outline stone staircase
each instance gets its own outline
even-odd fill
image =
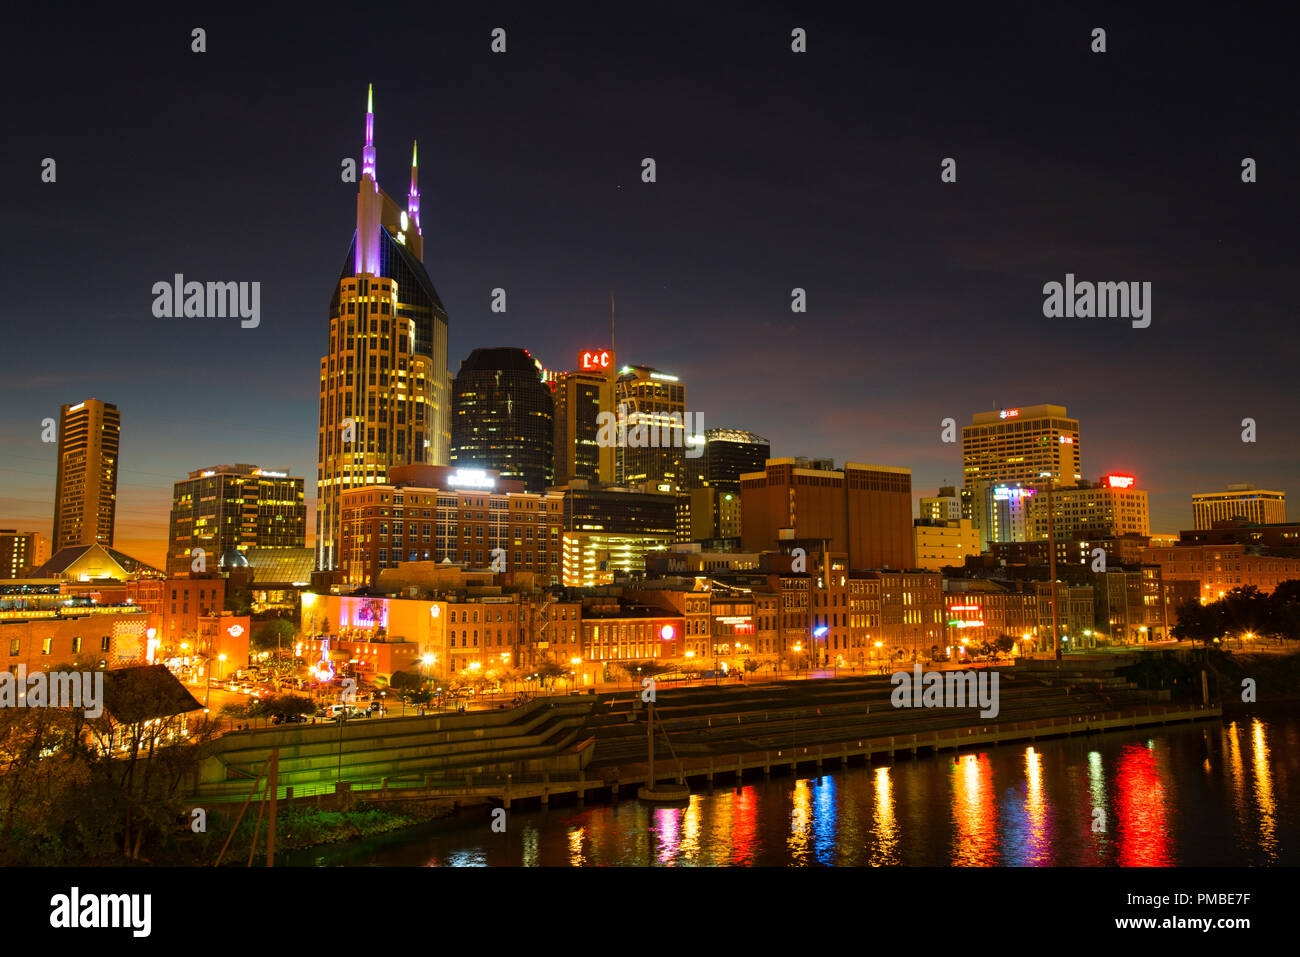
[[[386,779],[450,778],[473,774],[575,772],[588,764],[594,749],[586,728],[595,700],[587,696],[538,698],[516,708],[415,717],[353,720],[340,724],[300,725],[231,733],[216,740],[213,751],[201,764],[196,790],[197,796],[245,793],[274,750],[279,749],[279,786],[304,788],[340,780],[356,783]]]

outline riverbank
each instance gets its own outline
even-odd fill
[[[427,803],[423,812],[415,806],[398,809],[366,803],[359,803],[349,810],[333,810],[308,805],[282,806],[277,809],[276,838],[277,859],[284,855],[403,832],[452,815],[453,807]],[[206,831],[178,844],[173,859],[152,863],[185,866],[210,866],[215,863],[228,837],[230,842],[222,858],[222,866],[248,866],[255,831],[258,845],[252,856],[254,866],[265,865],[268,822],[265,817],[259,822],[255,801],[248,808],[231,837],[231,828],[238,816],[238,808],[226,806],[207,814]]]
[[[1300,656],[1209,653],[1209,658],[1159,655],[1131,673],[1134,661],[1041,663],[1002,670],[1000,715],[983,719],[976,708],[898,709],[890,702],[893,686],[887,677],[825,679],[808,682],[659,690],[655,724],[661,728],[655,779],[684,781],[698,789],[789,771],[795,775],[827,766],[837,770],[926,753],[967,752],[1006,743],[1109,733],[1122,730],[1220,718],[1222,711],[1200,705],[1201,669],[1208,666],[1211,701],[1221,689],[1230,705],[1241,705],[1232,694],[1243,674],[1268,687],[1267,701],[1284,701],[1300,687]],[[619,802],[647,778],[645,711],[638,695],[602,695],[583,732],[594,741],[592,758],[581,770],[563,773],[485,773],[449,770],[418,785],[415,781],[345,781],[345,790],[281,803],[281,810],[314,814],[277,844],[286,850],[322,847],[386,833],[398,833],[471,807],[549,807],[553,799],[579,805],[588,800]],[[245,862],[253,825],[245,821],[237,835]],[[221,811],[230,821],[237,806],[226,805]]]
[[[515,867],[810,866],[1235,866],[1293,864],[1300,844],[1297,753],[1286,745],[1300,730],[1300,717],[1288,707],[1271,707],[1243,723],[1209,721],[988,746],[914,761],[909,754],[868,764],[753,775],[734,783],[729,777],[695,789],[689,804],[657,808],[635,799],[635,789],[624,789],[619,800],[555,801],[549,807],[517,805],[499,829],[487,809],[479,808],[424,826],[286,856],[285,866]]]
[[[1265,652],[1243,651],[1211,652],[1210,661],[1221,686],[1225,712],[1235,716],[1255,710],[1257,705],[1287,702],[1293,703],[1300,702],[1300,651],[1281,652],[1270,650]],[[1247,696],[1247,688],[1253,693]],[[1242,700],[1252,696],[1254,700]]]

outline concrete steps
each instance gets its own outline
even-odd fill
[[[279,785],[303,787],[341,779],[352,781],[489,773],[514,770],[529,772],[577,770],[589,760],[593,749],[572,750],[575,742],[590,735],[585,729],[594,701],[578,697],[537,699],[518,708],[494,712],[476,712],[408,718],[360,720],[336,724],[269,729],[231,734],[218,739],[214,752],[202,764],[197,794],[245,793],[274,750],[279,749]]]

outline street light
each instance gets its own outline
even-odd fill
[[[425,682],[429,681],[430,677],[430,670],[436,661],[436,656],[431,653],[427,653],[420,658],[425,675]],[[422,686],[421,693],[424,690]],[[405,698],[403,702],[405,705]]]
[[[205,668],[207,675],[207,680],[205,692],[205,699],[204,703],[205,709],[209,707],[210,692],[212,677],[211,659],[209,659]],[[218,660],[223,663],[226,661],[227,655],[223,653],[218,656]]]

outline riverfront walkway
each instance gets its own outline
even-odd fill
[[[1000,669],[997,717],[980,717],[980,708],[895,708],[890,700],[894,689],[888,677],[860,677],[766,684],[702,686],[656,692],[656,780],[708,785],[721,776],[739,781],[749,774],[866,762],[993,745],[1221,717],[1219,707],[1169,702],[1167,693],[1136,690],[1110,666],[1064,664]],[[486,767],[470,727],[461,732],[465,754],[440,758],[436,766],[420,767],[425,748],[403,749],[408,761],[386,773],[363,773],[373,762],[350,761],[345,748],[340,769],[322,761],[315,774],[279,788],[280,799],[346,806],[354,801],[435,803],[450,807],[479,803],[548,802],[557,795],[582,800],[598,795],[616,798],[647,779],[645,715],[639,694],[621,693],[578,697],[591,708],[579,727],[569,724],[570,754],[582,758],[571,765],[499,762]],[[245,799],[252,782],[205,788],[204,799],[218,802]],[[513,714],[494,718],[516,725]],[[475,723],[473,716],[461,715],[460,722]]]

